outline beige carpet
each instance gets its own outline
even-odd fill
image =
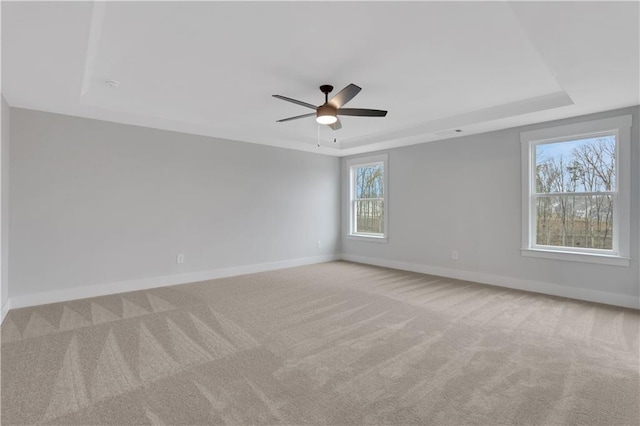
[[[198,424],[389,424],[478,425],[545,424],[639,425],[640,419],[639,343],[640,313],[636,311],[490,287],[477,284],[343,262],[322,264],[206,282],[69,302],[11,311],[2,326],[1,384],[2,424],[142,424],[165,425]]]

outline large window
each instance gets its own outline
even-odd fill
[[[348,162],[350,189],[350,236],[382,240],[386,240],[387,218],[387,204],[386,200],[387,192],[386,168],[387,162],[387,155],[381,155],[350,160]]]
[[[629,147],[631,115],[523,133],[523,255],[613,264],[628,266],[630,193],[629,184]]]

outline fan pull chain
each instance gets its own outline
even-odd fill
[[[320,126],[321,125],[317,124],[317,146],[320,147]]]

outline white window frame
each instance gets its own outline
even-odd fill
[[[388,208],[389,203],[388,200],[389,189],[388,182],[388,154],[381,154],[371,156],[354,158],[346,161],[349,186],[349,227],[347,237],[350,239],[375,242],[382,242],[386,243],[388,239],[388,221],[389,223]],[[383,235],[375,234],[359,233],[355,232],[356,219],[355,216],[356,213],[354,208],[356,199],[355,198],[356,178],[354,172],[356,168],[376,164],[382,164],[383,168],[383,183],[384,187],[383,210],[384,219],[383,224]]]
[[[522,247],[521,252],[523,256],[560,260],[594,263],[628,267],[630,263],[630,212],[631,208],[630,167],[630,146],[632,119],[631,115],[620,116],[561,126],[530,131],[521,133],[522,159]],[[613,239],[613,250],[603,250],[571,247],[543,246],[536,244],[536,211],[534,199],[536,185],[534,173],[536,169],[535,160],[535,147],[540,144],[585,139],[604,135],[616,135],[616,190],[614,194]]]

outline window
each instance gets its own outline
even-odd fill
[[[630,164],[629,159],[631,116],[624,116],[522,133],[523,203],[523,255],[528,256],[629,266],[630,206]]]
[[[370,157],[354,159],[347,162],[349,174],[350,192],[350,224],[349,237],[368,239],[372,241],[386,241],[387,233],[387,180],[386,176],[387,168],[387,155],[379,155]]]

